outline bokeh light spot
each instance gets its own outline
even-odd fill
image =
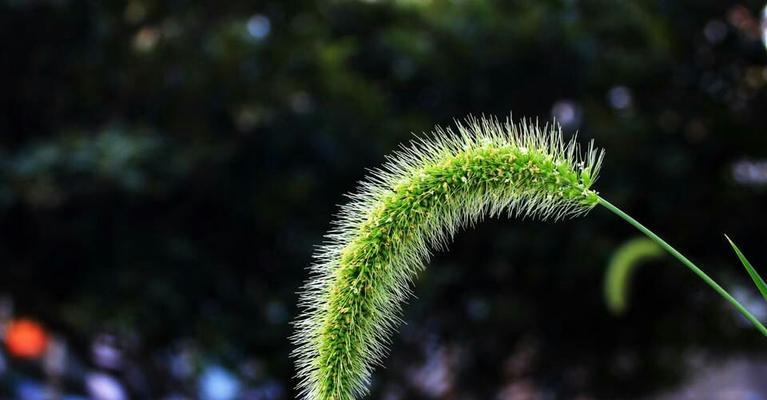
[[[719,20],[711,20],[705,25],[703,33],[707,40],[712,44],[716,44],[722,42],[725,38],[727,34],[727,25],[723,22]]]
[[[761,25],[761,34],[763,43],[766,49],[767,49],[767,6],[766,4],[762,12]]]
[[[262,15],[258,14],[249,18],[247,22],[246,27],[248,33],[252,38],[260,40],[265,39],[269,34],[271,30],[271,23],[267,16]]]
[[[6,345],[10,354],[17,357],[26,358],[36,358],[42,355],[46,349],[47,341],[47,336],[44,330],[40,324],[34,321],[25,319],[20,319],[10,323],[6,329],[5,338]]]
[[[552,106],[551,113],[552,117],[561,125],[566,128],[576,127],[580,124],[581,116],[581,111],[578,105],[574,102],[570,100],[559,100]]]
[[[732,175],[734,180],[741,185],[750,186],[763,186],[767,185],[767,160],[739,160],[732,165]]]
[[[128,399],[124,389],[117,379],[105,373],[90,373],[86,378],[86,385],[88,392],[92,399],[97,400],[123,400]]]
[[[613,86],[608,92],[607,96],[608,102],[611,107],[615,109],[620,109],[620,110],[629,108],[632,104],[633,101],[631,91],[625,86]]]
[[[133,39],[133,43],[134,49],[138,52],[142,53],[146,53],[152,51],[155,47],[159,41],[160,33],[158,29],[150,27],[143,27],[136,33]]]
[[[119,368],[122,363],[122,351],[117,347],[116,339],[113,335],[105,334],[101,334],[95,338],[91,346],[91,352],[94,363],[102,368],[115,369]]]
[[[238,396],[240,389],[240,384],[236,377],[230,372],[222,367],[217,365],[213,365],[206,368],[201,375],[199,383],[199,395],[202,400],[234,400]]]

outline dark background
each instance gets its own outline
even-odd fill
[[[728,232],[757,267],[766,265],[767,137],[767,64],[761,1],[487,1],[151,1],[0,0],[0,309],[4,323],[22,317],[39,322],[65,352],[64,367],[45,367],[48,356],[28,361],[3,351],[0,366],[0,397],[30,399],[57,397],[111,399],[293,399],[289,337],[297,296],[313,251],[348,191],[402,141],[471,113],[561,120],[566,131],[607,149],[603,174],[595,187],[606,197],[654,229],[736,293],[762,317],[767,311],[721,235]],[[667,257],[640,268],[632,282],[630,310],[620,318],[608,314],[601,296],[603,271],[612,252],[637,232],[599,207],[585,218],[555,224],[505,219],[488,221],[458,236],[449,253],[438,253],[416,287],[385,368],[376,369],[371,399],[496,399],[656,397],[687,384],[702,368],[732,360],[761,366],[766,341],[700,280]],[[767,398],[745,382],[746,394]]]

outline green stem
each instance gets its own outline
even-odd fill
[[[767,336],[767,328],[740,303],[723,288],[698,267],[678,251],[654,233],[630,216],[603,198],[599,197],[599,203],[620,217],[643,233],[680,261],[731,304],[747,319],[764,335]]]

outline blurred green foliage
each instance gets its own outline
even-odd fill
[[[605,304],[611,313],[618,315],[625,313],[628,307],[628,297],[630,296],[631,280],[636,268],[643,263],[659,258],[667,253],[656,243],[647,237],[635,237],[620,245],[611,256],[607,266],[604,281],[604,296]]]
[[[756,265],[764,265],[766,180],[757,173],[735,174],[738,164],[767,159],[767,56],[759,37],[758,1],[428,1],[138,1],[4,0],[0,2],[0,190],[0,291],[13,298],[17,313],[35,316],[60,333],[87,359],[89,338],[102,330],[133,338],[131,356],[149,375],[137,397],[158,398],[172,384],[155,356],[182,341],[192,341],[205,355],[233,366],[251,359],[260,366],[249,381],[278,380],[289,394],[293,367],[287,356],[297,289],[334,212],[358,179],[412,134],[472,113],[551,119],[553,112],[573,132],[607,149],[604,174],[594,187],[676,245],[714,275],[739,285],[750,285],[734,265],[720,232],[737,237]],[[703,347],[716,354],[759,353],[764,341],[683,268],[636,274],[631,309],[621,320],[608,316],[601,305],[601,271],[612,250],[634,232],[598,209],[588,220],[555,225],[499,220],[459,236],[449,254],[439,254],[415,290],[419,300],[406,308],[408,324],[394,343],[387,369],[377,372],[373,398],[495,398],[519,385],[563,397],[581,394],[607,398],[653,393],[683,377],[689,353]],[[440,385],[423,386],[435,353],[446,367]]]

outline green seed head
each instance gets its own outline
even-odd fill
[[[582,157],[575,141],[565,142],[557,125],[542,127],[524,121],[518,124],[487,118],[470,118],[453,129],[436,128],[433,134],[417,140],[393,155],[384,166],[367,177],[341,211],[323,246],[317,251],[309,280],[304,286],[299,305],[303,309],[295,324],[296,331],[293,337],[301,398],[308,400],[351,400],[365,395],[373,366],[381,362],[388,342],[398,324],[401,304],[410,294],[411,281],[428,260],[431,247],[444,247],[459,228],[476,223],[484,217],[501,215],[557,219],[585,214],[598,203],[598,195],[590,188],[597,177],[603,153],[591,145]]]

